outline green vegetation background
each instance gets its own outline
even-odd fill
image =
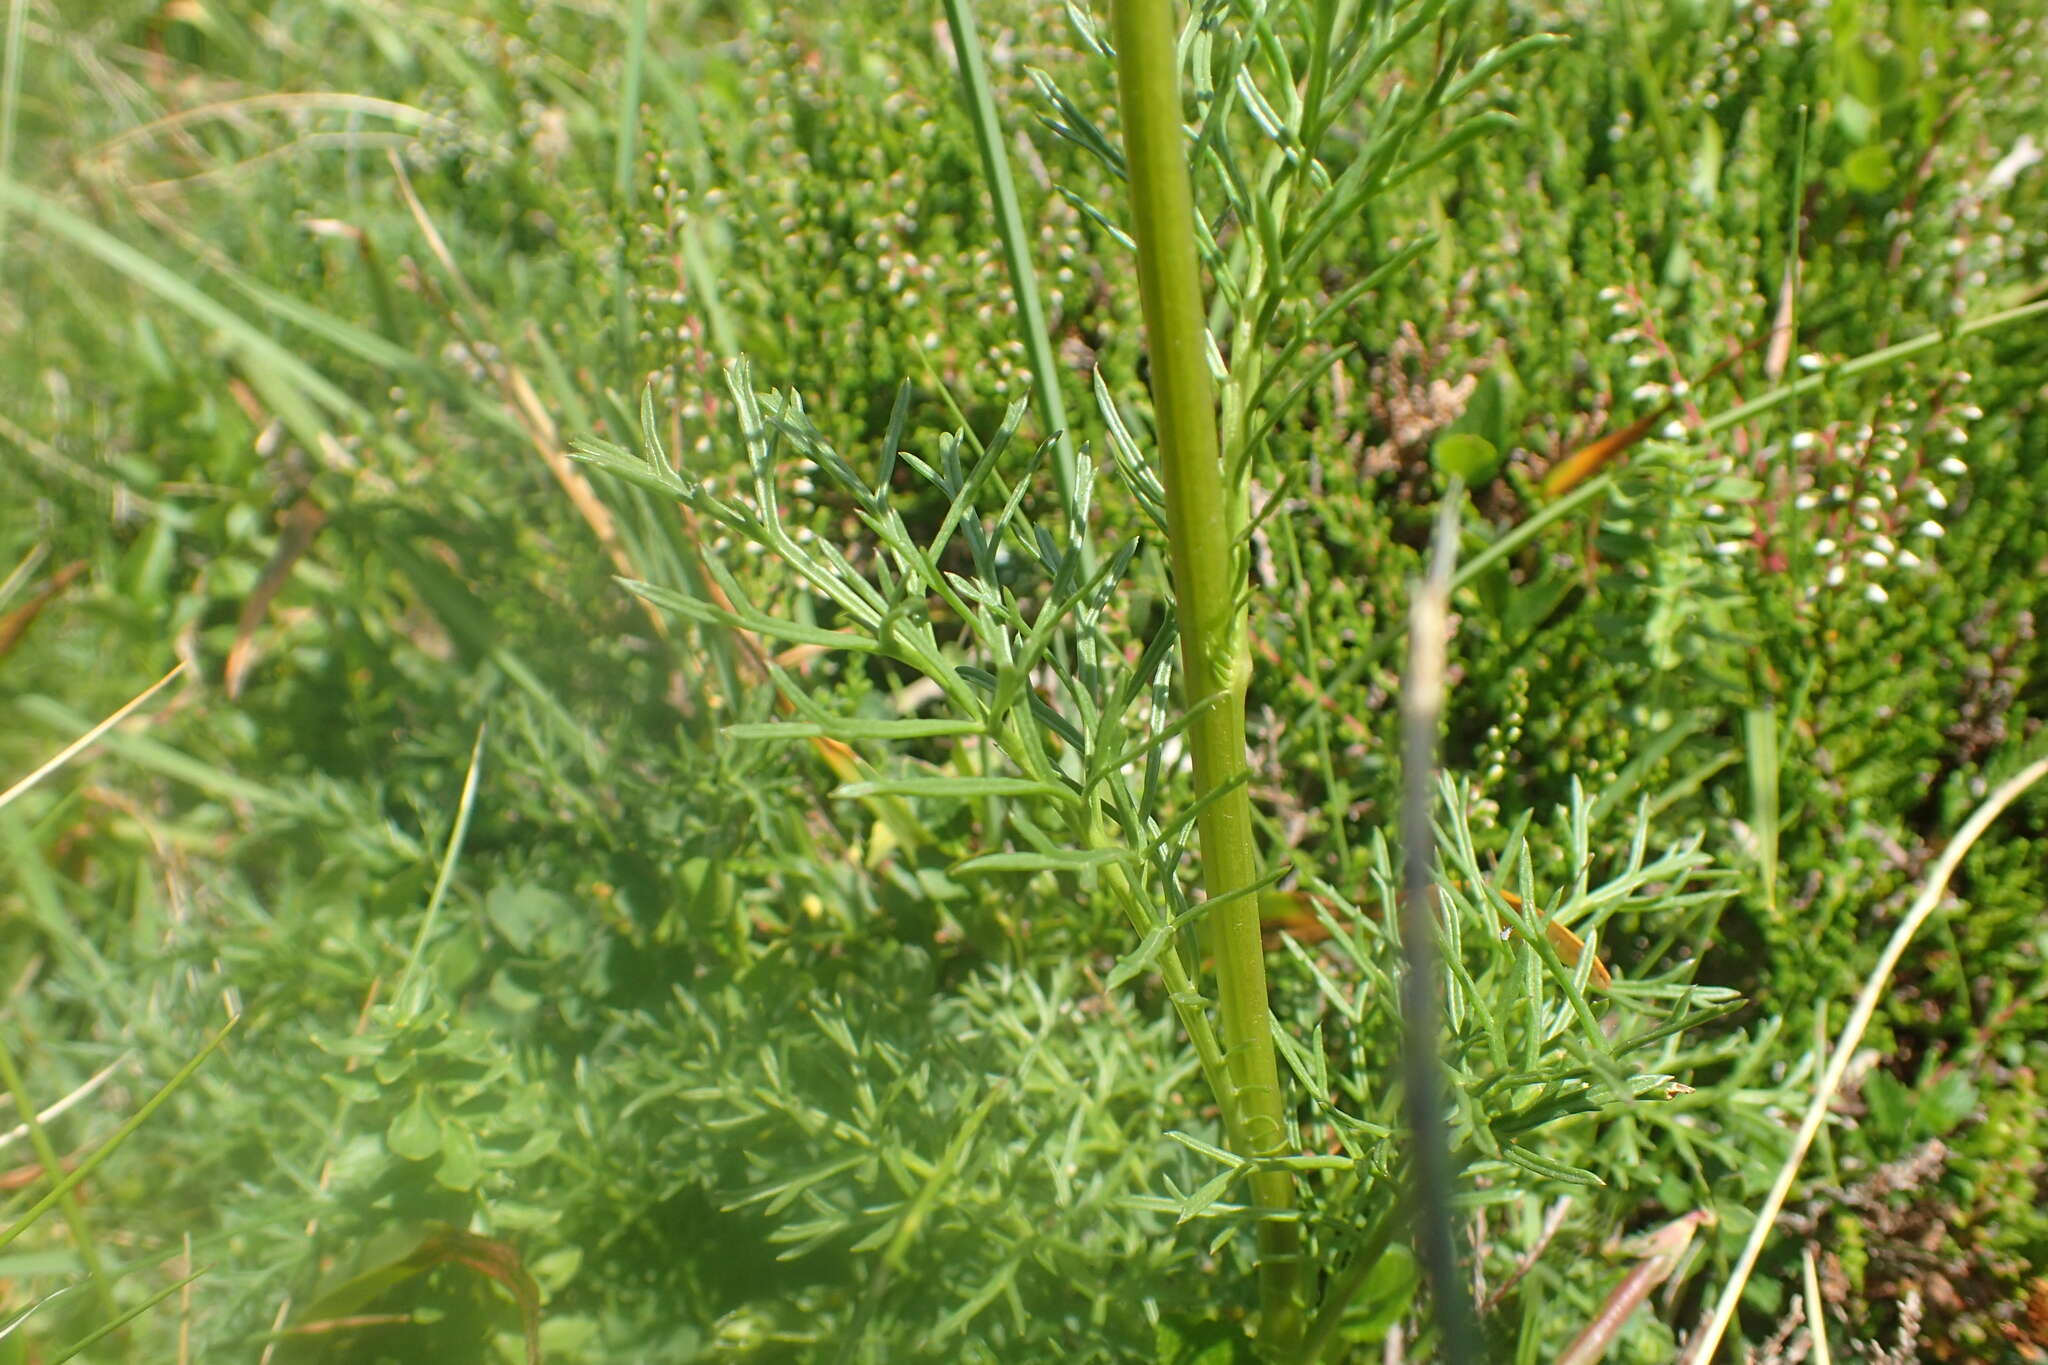
[[[979,834],[969,813],[933,817],[934,847],[893,858],[812,750],[733,743],[719,727],[750,712],[729,646],[645,613],[612,576],[683,582],[703,552],[800,612],[804,601],[648,499],[550,464],[574,436],[632,437],[643,382],[682,461],[712,477],[739,464],[723,365],[745,353],[760,383],[794,390],[848,458],[872,459],[900,379],[914,384],[911,447],[965,422],[985,435],[1025,385],[1024,353],[941,23],[891,7],[662,6],[639,42],[626,5],[117,2],[10,4],[17,48],[0,306],[0,568],[0,770],[10,781],[182,659],[189,670],[136,728],[0,813],[3,1038],[39,1106],[115,1063],[112,1080],[50,1127],[60,1153],[90,1148],[238,1011],[236,1035],[89,1183],[77,1222],[45,1221],[0,1254],[10,1313],[104,1266],[122,1308],[207,1270],[89,1358],[255,1360],[283,1305],[299,1317],[350,1265],[391,1266],[446,1222],[514,1252],[542,1295],[548,1360],[1187,1358],[1250,1301],[1229,1249],[1125,1202],[1208,1174],[1163,1132],[1199,1124],[1197,1081],[1156,991],[1101,988],[1126,931],[1059,888],[950,879]],[[2048,696],[2036,613],[2048,567],[2048,340],[2035,322],[1966,341],[1691,446],[1652,441],[1629,459],[1617,495],[1461,593],[1446,763],[1477,783],[1479,825],[1550,824],[1579,782],[1606,816],[1598,860],[1625,852],[1640,802],[1666,842],[1697,834],[1733,882],[1718,919],[1613,926],[1606,955],[1703,955],[1698,975],[1753,1002],[1708,1040],[1694,1084],[1753,1110],[1692,1109],[1686,1151],[1592,1120],[1558,1139],[1633,1174],[1574,1196],[1558,1234],[1496,1311],[1519,1360],[1553,1355],[1626,1269],[1606,1240],[1707,1205],[1723,1215],[1698,1264],[1614,1356],[1666,1360],[1782,1152],[1781,1109],[1926,864],[1975,798],[2038,736]],[[1398,615],[1435,495],[1428,443],[1454,419],[1514,453],[1473,523],[1480,540],[1526,517],[1548,461],[1672,398],[1681,428],[1758,391],[1797,216],[1802,262],[1792,357],[1846,357],[2031,298],[2048,272],[2048,172],[2022,155],[2048,122],[2048,36],[2030,4],[1487,4],[1465,26],[1481,47],[1547,29],[1571,38],[1473,96],[1520,126],[1464,147],[1356,225],[1356,256],[1433,229],[1440,243],[1354,313],[1348,357],[1275,441],[1314,474],[1262,544],[1255,740],[1270,845],[1338,880],[1394,809],[1390,655],[1362,651]],[[2047,1330],[2048,801],[2033,796],[1979,850],[1883,1015],[1872,1059],[1751,1297],[1753,1339],[1768,1335],[1810,1235],[1848,1339],[1890,1342],[1908,1288],[1938,1359],[2010,1359]],[[1142,411],[1135,296],[1125,248],[1053,187],[1114,204],[1100,169],[1034,124],[1041,67],[1111,128],[1107,76],[1055,5],[1003,4],[982,15],[1078,429],[1100,435],[1088,375]],[[451,1257],[367,1304],[422,1322],[297,1339],[280,1360],[520,1359],[514,1296]],[[0,1361],[32,1361],[104,1320],[105,1300],[74,1293],[0,1341]],[[1566,1189],[1535,1182],[1492,1216],[1498,1284]],[[886,714],[892,680],[827,658],[808,675],[838,709]],[[438,914],[427,917],[479,729],[488,720],[473,817]],[[829,541],[849,535],[848,511],[790,469],[785,513]],[[1280,970],[1283,1017],[1313,1017],[1313,983]],[[1162,574],[1149,547],[1132,631],[1156,615]]]

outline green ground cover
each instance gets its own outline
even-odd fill
[[[354,1361],[1254,1359],[1256,1200],[1189,1035],[1207,946],[1156,927],[1199,901],[1145,355],[1106,9],[990,4],[979,32],[1074,446],[1051,447],[977,133],[941,11],[673,3],[12,0],[0,128],[0,787],[181,664],[138,720],[0,807],[0,1074],[18,1108],[73,1104],[7,1143],[0,1362],[76,1359]],[[1186,48],[1215,370],[1249,456],[1247,786],[1276,929],[1267,959],[1305,1271],[1330,1359],[1446,1359],[1408,1231],[1396,992],[1403,622],[1444,507],[1460,550],[1438,809],[1459,1252],[1489,1359],[1554,1362],[1639,1266],[1669,1273],[1605,1341],[1605,1360],[1669,1361],[1728,1280],[1846,1011],[1933,863],[1986,792],[2043,753],[2048,396],[2048,28],[2029,2],[1245,4],[1215,5]],[[1723,1358],[1786,1359],[1819,1310],[1839,1358],[2028,1361],[2048,1353],[2048,796],[2036,789],[1992,825],[1899,969],[1757,1267]],[[1479,436],[1505,459],[1447,487],[1451,435]],[[1623,430],[1639,437],[1580,481],[1571,453]],[[1095,472],[1084,536],[1069,521],[1075,457]],[[1606,983],[1528,908],[1592,938]],[[1692,1217],[1682,1259],[1631,1241]],[[52,1186],[143,1118],[60,1198]]]

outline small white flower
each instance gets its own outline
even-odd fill
[[[1901,550],[1897,553],[1896,562],[1901,568],[1912,569],[1919,568],[1923,562],[1919,557],[1909,550]]]
[[[1809,353],[1799,356],[1797,363],[1801,369],[1810,372],[1820,370],[1825,364],[1824,359],[1817,354]]]
[[[1814,433],[1807,431],[1796,432],[1791,439],[1791,448],[1796,452],[1802,452],[1810,449],[1816,444],[1817,438]]]
[[[1825,584],[1831,587],[1838,586],[1844,581],[1845,571],[1842,565],[1838,563],[1829,567],[1824,577]]]
[[[1639,404],[1652,402],[1664,396],[1666,390],[1664,386],[1654,382],[1650,382],[1636,387],[1631,393],[1631,400]]]
[[[1801,510],[1811,510],[1819,505],[1819,495],[1811,491],[1800,493],[1795,499],[1795,507]]]
[[[1865,587],[1864,594],[1867,600],[1875,604],[1880,604],[1888,600],[1888,593],[1880,584],[1872,583]]]
[[[1925,538],[1936,539],[1942,538],[1945,534],[1945,529],[1938,523],[1931,520],[1921,522],[1916,529],[1919,534]]]
[[[1945,510],[1949,504],[1947,497],[1938,487],[1929,484],[1924,491],[1924,496],[1928,505],[1938,510]]]
[[[1666,423],[1660,431],[1660,435],[1663,439],[1675,441],[1683,439],[1686,433],[1684,423],[1675,419]]]
[[[1864,551],[1859,557],[1860,561],[1867,567],[1875,569],[1885,568],[1889,562],[1887,556],[1873,549]]]
[[[1630,369],[1643,369],[1655,364],[1658,358],[1654,352],[1638,352],[1629,357],[1627,363]]]
[[[1968,467],[1963,461],[1954,456],[1949,456],[1940,461],[1937,467],[1942,472],[1955,476],[1960,476],[1967,473]]]
[[[1817,556],[1825,558],[1833,555],[1839,547],[1832,538],[1823,538],[1813,544],[1812,550]]]

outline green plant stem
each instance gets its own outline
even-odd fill
[[[22,1117],[38,1159],[51,1180],[59,1184],[60,1207],[104,1318],[115,1318],[118,1312],[91,1227],[85,1220],[74,1193],[62,1186],[63,1162],[39,1119],[35,1106],[4,1042],[0,1042],[0,1081],[11,1094]]]
[[[1067,418],[1046,319],[1030,254],[1030,244],[1002,139],[1002,131],[969,0],[943,0],[960,73],[965,106],[971,118],[1019,312],[1018,319],[1034,378],[1033,400],[1048,436],[1056,438],[1055,473],[1058,491],[1084,575],[1092,569],[1091,545],[1080,522],[1078,455]]]
[[[1206,1080],[1218,1096],[1228,1092],[1230,1080],[1224,1049],[1217,1038],[1193,973],[1170,944],[1158,957],[1158,968],[1176,1014],[1189,1037]],[[1156,922],[1145,911],[1142,901],[1122,869],[1113,864],[1104,869],[1104,880],[1140,935],[1150,932]],[[1221,1106],[1227,1139],[1234,1150],[1245,1151],[1251,1146],[1242,1126],[1240,1109],[1226,1104]],[[1084,846],[1092,849],[1121,847],[1098,818],[1091,821]]]
[[[1170,0],[1117,0],[1112,12],[1141,301],[1145,325],[1183,658],[1185,698],[1215,698],[1194,716],[1188,730],[1198,796],[1226,789],[1198,818],[1204,891],[1212,901],[1253,886],[1259,874],[1249,796],[1241,779],[1247,768],[1243,709],[1249,662],[1240,599],[1246,582],[1240,534],[1225,487],[1214,404],[1177,69],[1176,38]],[[1218,974],[1219,1019],[1231,1089],[1218,1101],[1236,1112],[1250,1158],[1286,1154],[1288,1127],[1272,1039],[1256,896],[1243,894],[1204,919]],[[1276,1356],[1292,1350],[1302,1331],[1300,1233],[1294,1222],[1272,1219],[1260,1224],[1261,1339]],[[1277,1212],[1295,1206],[1293,1176],[1283,1170],[1262,1169],[1250,1178],[1259,1205]]]
[[[27,8],[26,0],[11,0],[8,7],[4,44],[4,55],[0,55],[0,177],[11,177],[22,60],[23,38]],[[0,202],[0,268],[4,268],[6,257],[8,206]]]
[[[209,1042],[91,1153],[58,1179],[50,1190],[19,1216],[12,1225],[0,1231],[0,1249],[9,1245],[79,1184],[84,1181],[165,1103],[176,1090],[185,1083],[225,1040],[239,1019],[238,1014],[219,1030]]]
[[[128,1310],[99,1325],[78,1341],[47,1358],[49,1365],[60,1365],[119,1331],[195,1281],[207,1271],[201,1268],[162,1289]]]
[[[413,987],[425,955],[425,950],[460,858],[474,806],[488,723],[479,724],[458,806],[440,869],[397,990],[392,999],[407,1018],[415,1017],[424,1007],[424,998],[414,996]]]
[[[619,97],[613,186],[616,209],[623,219],[630,219],[636,203],[634,167],[639,148],[640,106],[648,22],[649,0],[632,0],[627,7],[627,53]],[[622,358],[631,356],[635,331],[635,317],[629,277],[629,253],[621,251],[615,280],[617,345]]]
[[[1956,340],[2048,313],[2048,299],[2044,299],[1964,321],[1950,327],[1942,328],[1829,366],[1703,421],[1698,430],[1700,436],[1711,436],[1832,383],[1875,370]]]
[[[1348,1309],[1373,1272],[1378,1269],[1393,1237],[1399,1201],[1383,1201],[1368,1233],[1355,1250],[1348,1266],[1331,1282],[1303,1341],[1299,1359],[1305,1362],[1318,1362],[1334,1343]],[[1397,1185],[1406,1168],[1398,1165],[1390,1185]]]

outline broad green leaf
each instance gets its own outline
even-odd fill
[[[475,1136],[466,1125],[451,1119],[441,1125],[441,1163],[434,1174],[437,1183],[454,1190],[471,1190],[483,1176],[483,1167],[481,1155]]]
[[[1868,194],[1877,194],[1889,189],[1894,179],[1895,171],[1890,147],[1883,143],[1872,143],[1853,152],[1843,163],[1844,175],[1850,186],[1856,190]]]
[[[443,1142],[440,1124],[428,1107],[425,1092],[422,1088],[416,1090],[412,1102],[393,1119],[386,1132],[386,1144],[395,1155],[414,1161],[425,1160],[441,1151]]]
[[[1918,1118],[1933,1136],[1944,1136],[1968,1118],[1978,1103],[1978,1090],[1967,1071],[1956,1069],[1949,1072],[1922,1092],[1918,1108]]]
[[[1433,461],[1440,472],[1461,478],[1469,485],[1475,485],[1491,478],[1502,461],[1493,443],[1480,436],[1468,433],[1456,433],[1439,438],[1434,444]]]
[[[526,953],[549,927],[568,913],[568,907],[561,897],[541,887],[523,884],[495,886],[486,897],[485,914],[500,937],[517,952]]]

